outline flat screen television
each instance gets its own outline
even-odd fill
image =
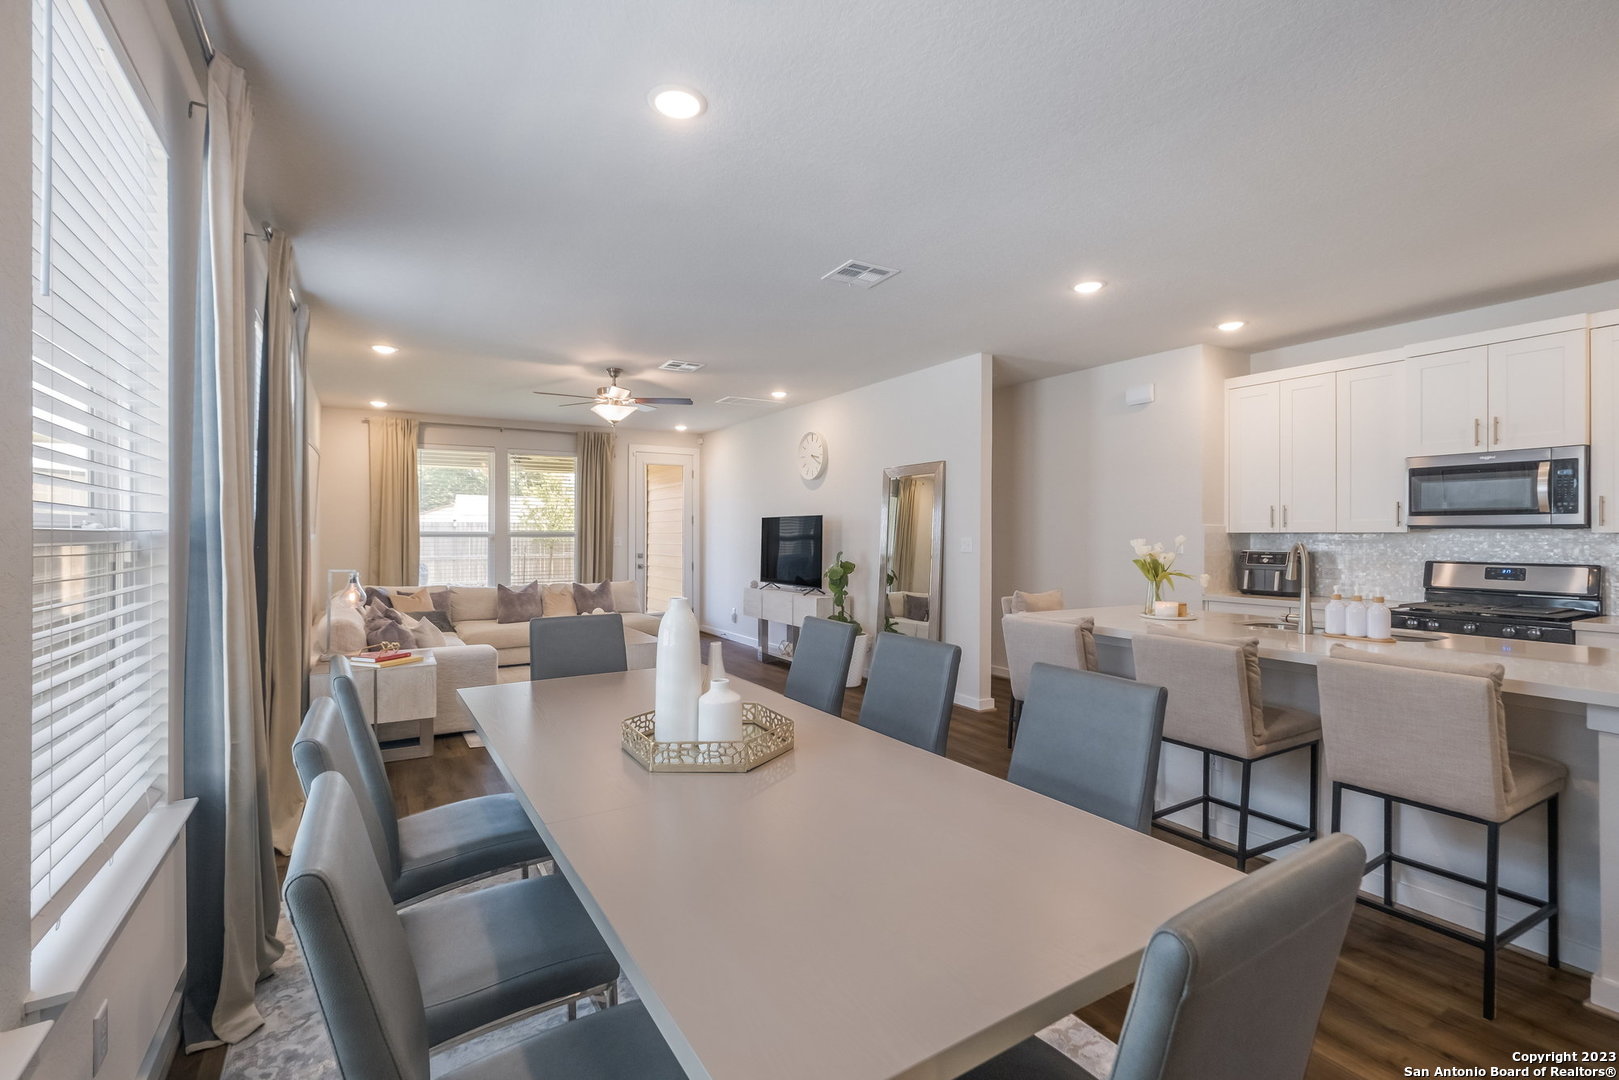
[[[818,589],[822,585],[823,546],[823,520],[821,515],[763,517],[761,529],[761,564],[759,580],[763,583]]]

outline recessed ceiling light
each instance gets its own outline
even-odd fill
[[[389,403],[383,400],[372,400],[368,403],[374,408],[382,409],[387,407]]]
[[[654,89],[649,96],[650,103],[658,112],[673,119],[684,120],[694,118],[706,110],[706,101],[701,94],[687,88],[675,86],[661,86]]]
[[[384,344],[374,344],[371,347],[374,352],[383,356],[395,354],[398,350],[397,347]]]
[[[786,399],[787,393],[782,390],[771,391],[771,397],[778,400]]]
[[[1217,324],[1217,329],[1226,332],[1233,332],[1242,328],[1247,324],[1242,320],[1229,320]]]
[[[1093,294],[1101,290],[1104,286],[1105,282],[1098,280],[1086,280],[1078,283],[1073,286],[1073,291],[1082,294]]]
[[[678,432],[683,432],[688,430],[688,426],[684,424],[676,424],[674,430]]]

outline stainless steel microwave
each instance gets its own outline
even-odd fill
[[[1541,449],[1408,458],[1408,525],[1414,528],[1490,527],[1590,527],[1589,446],[1567,446]]]

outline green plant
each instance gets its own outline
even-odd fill
[[[850,576],[856,569],[856,564],[843,558],[841,550],[835,556],[835,561],[825,572],[826,584],[832,595],[834,612],[829,618],[833,621],[848,623],[854,626],[857,635],[864,632],[859,622],[852,617],[849,610],[848,588]]]
[[[882,599],[882,609],[884,617],[883,633],[899,633],[887,594]],[[886,573],[886,591],[891,594],[898,579],[894,572],[891,570]]]

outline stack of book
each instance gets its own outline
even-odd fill
[[[407,651],[392,651],[390,652],[360,654],[349,658],[352,664],[375,667],[393,667],[422,661],[423,657]]]

